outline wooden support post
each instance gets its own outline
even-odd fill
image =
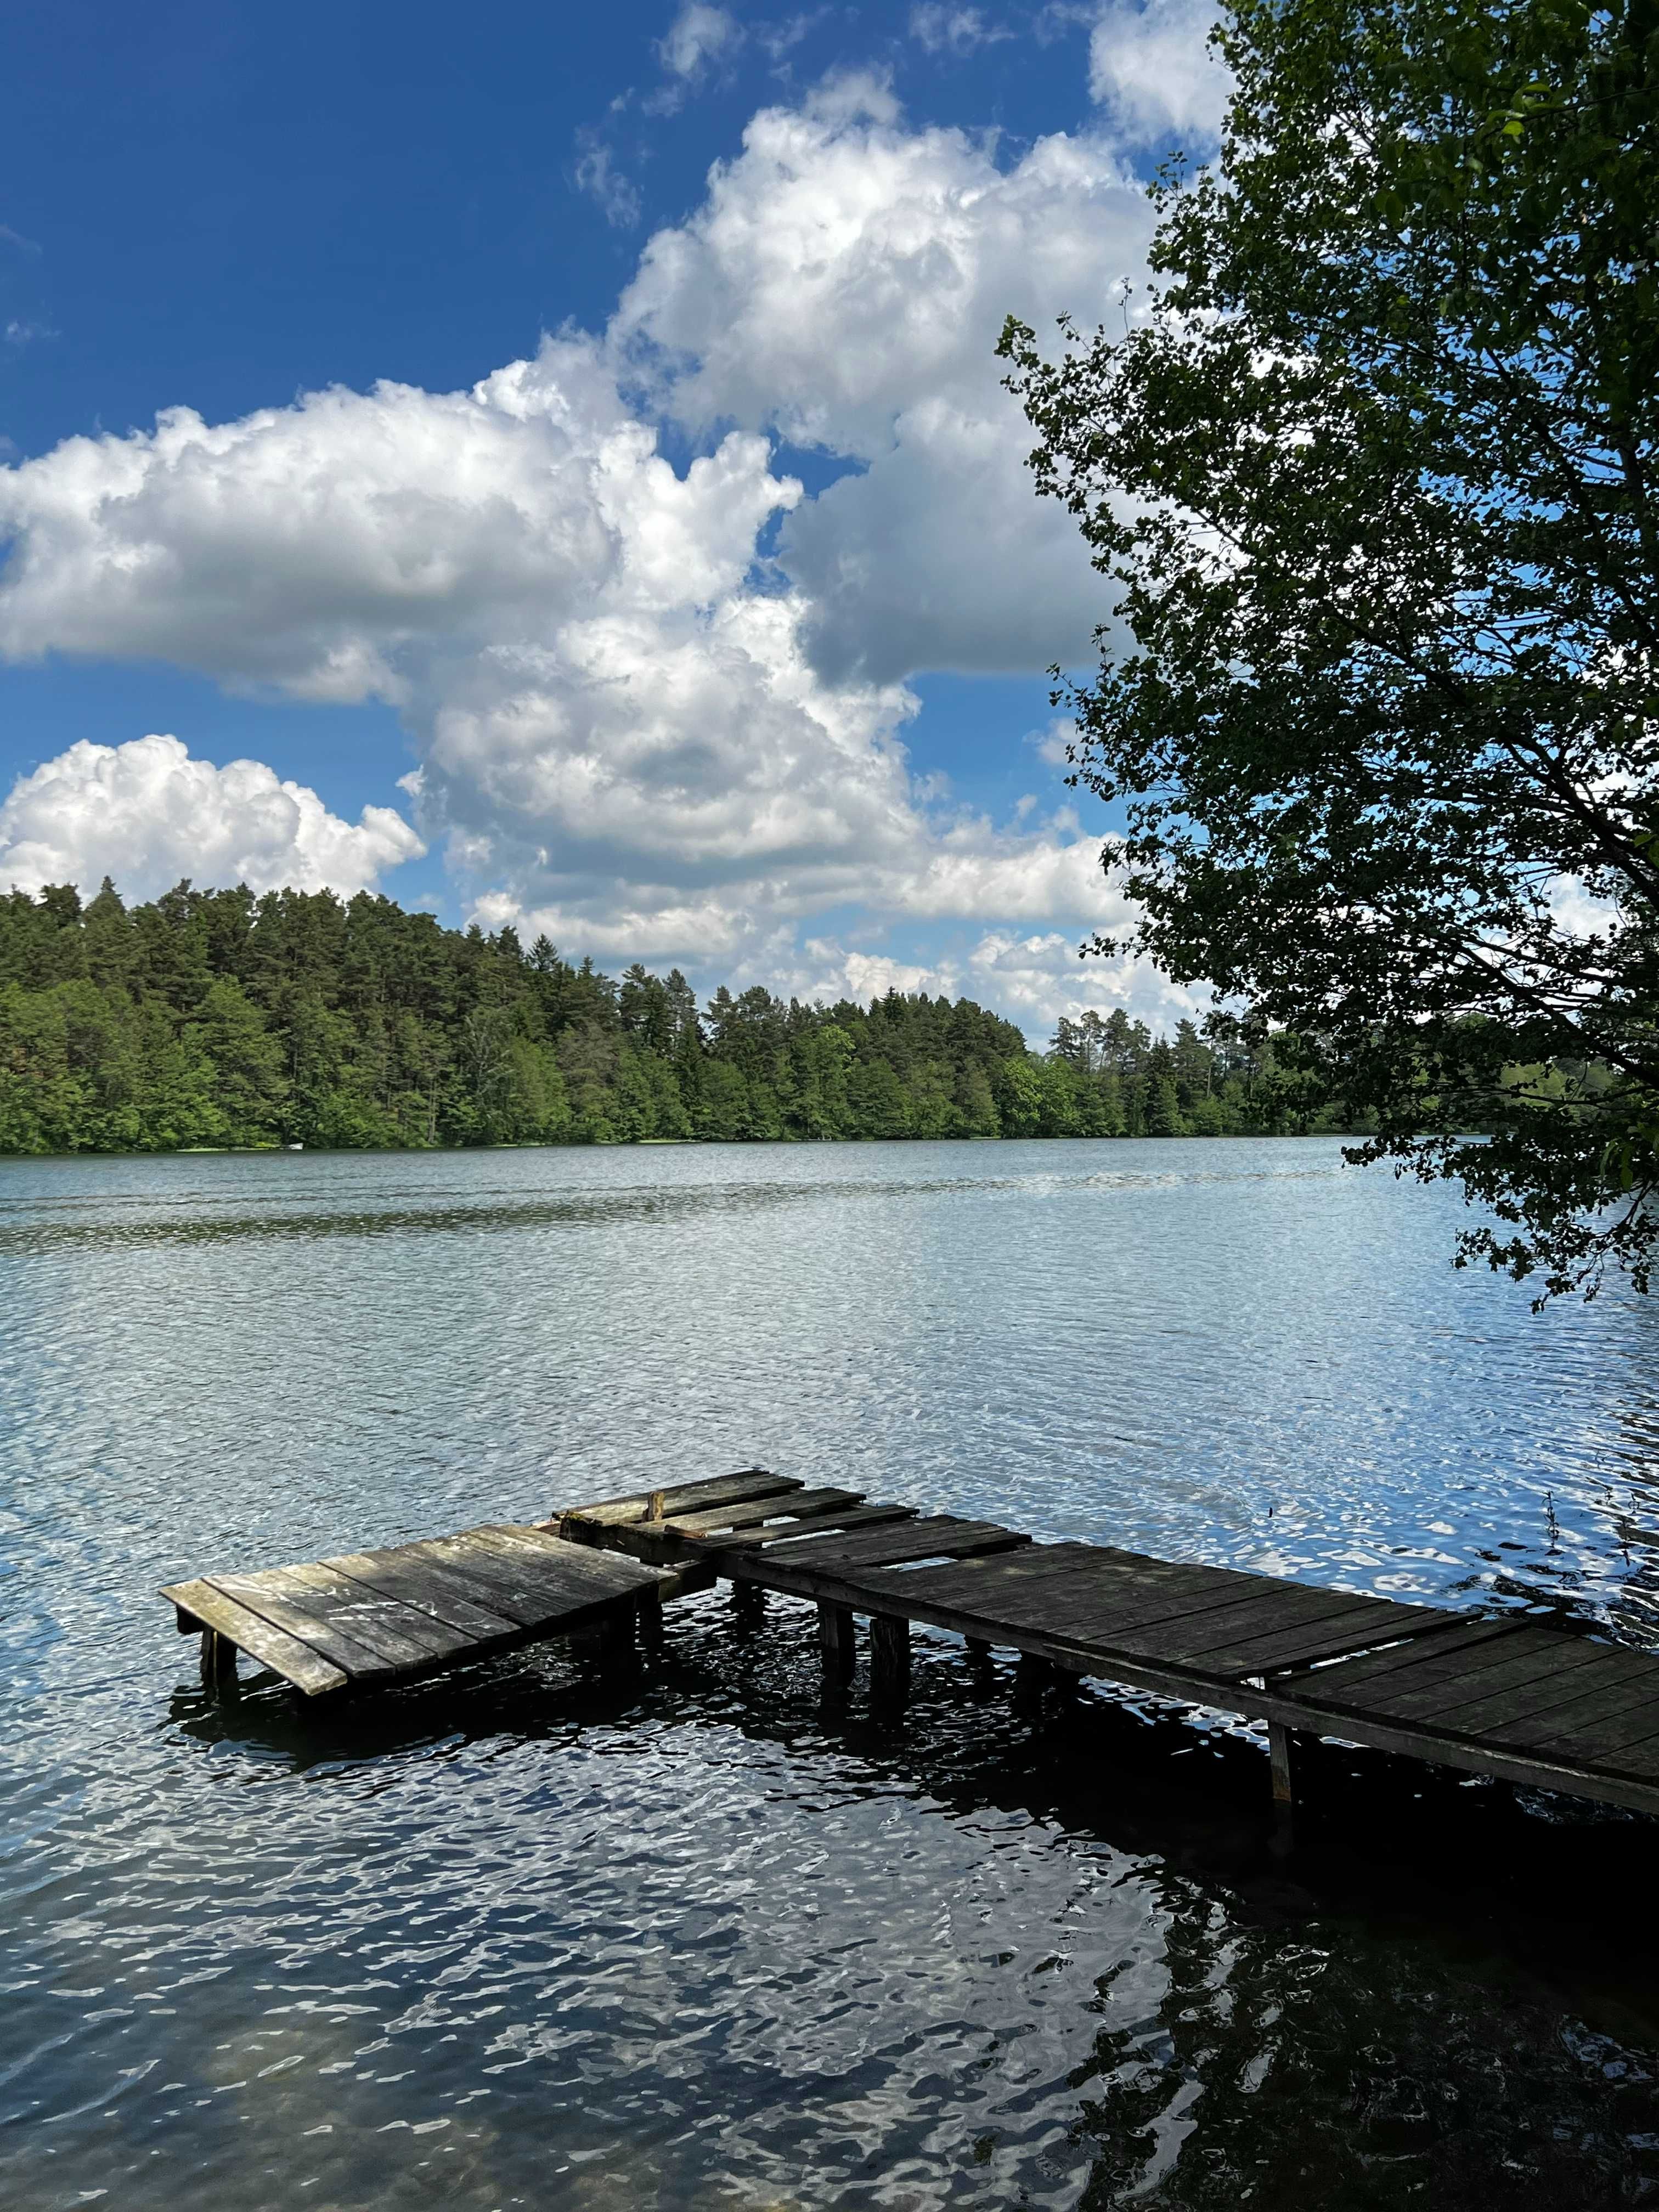
[[[1286,1845],[1291,1838],[1294,1809],[1294,1796],[1291,1761],[1292,1737],[1291,1730],[1281,1723],[1270,1721],[1268,1727],[1273,1803],[1277,1841]]]
[[[1050,1662],[1032,1654],[1022,1652],[1018,1658],[1014,1674],[1013,1702],[1018,1709],[1034,1717],[1040,1713],[1056,1680],[1056,1673]]]
[[[738,1581],[732,1583],[732,1607],[736,1621],[740,1629],[750,1631],[760,1627],[764,1619],[766,1593],[760,1586],[750,1583]]]
[[[855,1667],[854,1618],[849,1607],[821,1600],[817,1605],[819,1638],[826,1686],[842,1686],[850,1680]]]
[[[664,1609],[660,1591],[653,1587],[641,1590],[638,1601],[638,1622],[641,1638],[647,1651],[653,1656],[660,1653],[665,1641]]]
[[[976,1664],[982,1664],[989,1661],[991,1647],[988,1640],[969,1636],[963,1638],[969,1659]]]
[[[237,1647],[232,1641],[210,1627],[203,1630],[201,1647],[201,1673],[204,1684],[216,1694],[225,1697],[236,1697],[240,1688],[237,1669]]]
[[[909,1623],[903,1620],[876,1614],[871,1620],[870,1636],[872,1698],[899,1703],[908,1689],[911,1663]]]
[[[599,1632],[600,1672],[603,1677],[612,1678],[625,1675],[636,1668],[638,1659],[636,1636],[638,1620],[635,1605],[630,1602],[617,1606],[602,1620]]]

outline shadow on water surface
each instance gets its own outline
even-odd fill
[[[912,1692],[902,1708],[872,1708],[864,1668],[846,1691],[823,1686],[811,1609],[773,1599],[763,1626],[745,1628],[719,1595],[677,1609],[666,1649],[628,1686],[611,1686],[555,1650],[349,1705],[309,1705],[263,1674],[228,1705],[181,1689],[170,1720],[198,1744],[321,1779],[410,1753],[513,1742],[556,1758],[599,1733],[611,1758],[675,1757],[674,1735],[735,1736],[781,1754],[769,1773],[773,1802],[808,1823],[886,1798],[971,1833],[1006,1826],[1093,1861],[1024,1971],[1078,2021],[1064,2075],[1033,2080],[1032,2100],[1073,2108],[1037,2163],[1078,2206],[1210,2212],[1244,2203],[1358,2212],[1449,2191],[1453,2202],[1529,2209],[1639,2203],[1659,2198],[1659,1933],[1633,1905],[1650,1881],[1656,1829],[1648,1821],[1324,1743],[1302,1747],[1297,1843],[1287,1856],[1274,1841],[1263,1746],[1237,1724],[1210,1725],[1095,1685],[1032,1695],[1012,1664],[974,1659],[945,1637],[920,1639]],[[1158,1972],[1136,1943],[1091,1972],[1086,1918],[1102,1891],[1133,1894],[1137,1921],[1157,1932]],[[790,2087],[831,2122],[850,2085],[841,2069]],[[991,2124],[964,2146],[990,2189],[1003,2134]],[[850,1897],[820,1937],[827,1950],[853,1936]],[[870,2203],[936,2202],[877,2186]],[[1048,2201],[1033,2173],[1010,2201]],[[863,1895],[878,1917],[879,1868]]]

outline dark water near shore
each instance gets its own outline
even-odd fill
[[[1243,1730],[1180,1725],[1103,1698],[1031,1711],[944,1640],[925,1645],[903,1721],[822,1701],[811,1615],[779,1603],[751,1637],[717,1595],[675,1610],[662,1668],[621,1694],[550,1649],[335,1711],[268,1686],[210,1707],[155,1585],[210,1565],[309,1558],[750,1462],[1072,1536],[1455,1603],[1558,1605],[1659,1644],[1659,1310],[1622,1294],[1532,1317],[1524,1291],[1445,1265],[1458,1200],[1342,1169],[1335,1143],[866,1146],[0,1164],[0,2204],[34,2208],[626,2207],[1229,2207],[1602,2206],[1659,2199],[1659,2038],[1650,1827],[1325,1748],[1314,1758],[1304,1852],[1287,1867],[1267,1852],[1262,1753]]]

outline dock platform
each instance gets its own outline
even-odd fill
[[[544,1528],[498,1522],[437,1539],[251,1572],[220,1572],[164,1588],[181,1632],[202,1635],[204,1677],[221,1681],[234,1680],[236,1651],[245,1651],[310,1697],[374,1686],[449,1667],[518,1644],[595,1629],[623,1646],[633,1640],[641,1613],[687,1587],[687,1575],[563,1540]]]

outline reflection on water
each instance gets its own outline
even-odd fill
[[[891,1146],[0,1164],[0,1656],[13,1723],[0,1746],[0,2199],[9,2206],[1407,2206],[1429,2192],[1526,2208],[1638,2202],[1659,2185],[1659,2099],[1645,1917],[1650,1830],[1322,1748],[1308,1856],[1289,1873],[1264,1853],[1258,1750],[1097,1698],[1034,1712],[945,1644],[928,1647],[902,1723],[822,1698],[811,1616],[778,1603],[751,1636],[715,1595],[677,1610],[662,1670],[620,1696],[555,1648],[342,1709],[303,1708],[269,1683],[211,1708],[155,1585],[213,1562],[305,1558],[751,1462],[1076,1536],[1453,1602],[1552,1602],[1654,1641],[1657,1375],[1649,1308],[1624,1297],[1532,1318],[1522,1291],[1446,1267],[1455,1201],[1342,1169],[1335,1145],[1305,1143]]]

